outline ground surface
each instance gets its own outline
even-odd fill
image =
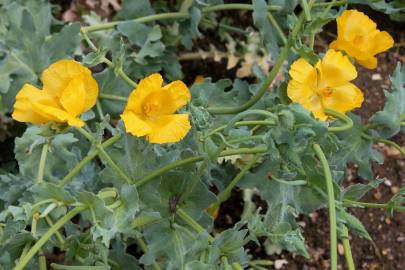
[[[373,239],[373,243],[355,236],[351,238],[353,254],[357,269],[405,269],[405,213],[398,213],[392,218],[387,218],[383,210],[373,209],[356,209],[351,212],[360,219],[366,227]],[[405,24],[391,22],[387,17],[381,14],[367,10],[368,14],[377,22],[381,29],[386,30],[392,34],[396,42],[397,46],[379,57],[379,66],[376,70],[370,71],[359,67],[359,76],[355,82],[365,93],[365,101],[361,109],[357,112],[365,122],[374,113],[382,108],[385,100],[383,90],[389,88],[389,77],[398,61],[404,62],[405,40]],[[311,259],[288,253],[268,256],[264,250],[254,245],[249,246],[251,254],[256,258],[264,258],[274,260],[286,260],[287,264],[280,268],[289,270],[298,269],[328,269],[329,247],[328,217],[325,211],[319,211],[308,217],[301,217],[304,228],[304,234]],[[385,202],[395,194],[401,186],[405,186],[405,159],[400,157],[396,151],[381,145],[376,145],[385,155],[385,165],[374,164],[374,175],[387,180],[379,188],[368,193],[363,200],[369,202]],[[184,62],[183,66],[187,72],[186,78],[189,82],[197,75],[210,76],[214,79],[227,78],[233,78],[236,70],[226,70],[225,63],[220,63],[209,60],[202,61]],[[21,132],[21,126],[15,124],[4,118],[0,118],[0,166],[13,161],[13,138]],[[216,229],[220,230],[230,226],[239,220],[243,205],[240,191],[234,191],[231,198],[222,205],[219,216],[216,222]],[[335,27],[332,23],[327,29],[328,33],[316,39],[317,50],[323,51],[335,32]],[[364,182],[356,175],[356,167],[352,166],[348,169],[346,183]],[[243,26],[249,23],[250,17],[243,13],[238,15],[238,23]],[[56,5],[63,2],[62,11],[68,10],[72,1],[54,1]],[[393,139],[405,148],[405,136],[397,136]],[[219,42],[214,39],[202,41],[203,46],[212,42],[221,49]],[[343,256],[339,256],[340,269],[345,269]],[[65,17],[76,19],[72,14],[65,12]],[[235,15],[228,12],[225,15],[230,17]],[[108,12],[104,10],[109,17],[114,11]],[[5,125],[8,131],[4,132]]]

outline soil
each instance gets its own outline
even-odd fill
[[[388,217],[383,210],[375,209],[354,209],[350,212],[358,217],[365,226],[372,237],[372,242],[354,235],[351,236],[352,250],[357,269],[405,269],[405,213],[397,213],[392,217]],[[370,71],[359,66],[358,71],[359,75],[355,82],[365,93],[365,101],[362,108],[356,111],[364,122],[375,112],[383,108],[385,100],[383,90],[389,90],[389,76],[393,71],[398,61],[404,62],[405,42],[405,23],[391,22],[386,15],[367,9],[366,13],[377,22],[379,28],[388,31],[394,38],[397,45],[387,53],[379,55],[379,68]],[[329,269],[329,228],[328,216],[326,210],[320,210],[308,216],[301,216],[300,220],[304,226],[304,234],[310,256],[309,260],[299,255],[284,252],[278,255],[267,255],[263,249],[255,245],[248,245],[250,253],[254,259],[286,260],[287,264],[278,269],[288,270],[303,269],[313,270],[318,269]],[[384,203],[389,200],[398,190],[401,186],[405,186],[405,159],[392,149],[383,145],[375,145],[384,153],[385,161],[383,165],[373,164],[374,176],[387,179],[380,187],[371,191],[364,197],[363,201]],[[196,76],[201,74],[212,77],[214,81],[218,79],[235,77],[235,70],[227,70],[225,62],[216,62],[207,59],[203,61],[187,61],[182,63],[183,70],[187,71],[186,81],[192,82]],[[215,224],[215,229],[220,231],[233,226],[239,219],[243,208],[242,193],[238,190],[234,190],[229,200],[221,205],[220,211]],[[13,161],[13,137],[7,136],[0,139],[0,166]],[[316,39],[316,49],[323,52],[336,31],[334,23],[330,23],[323,34]],[[348,166],[346,185],[366,181],[358,177],[355,166]],[[238,26],[244,27],[252,22],[249,16],[242,12],[234,22]],[[215,33],[210,33],[209,39],[204,41],[206,47],[211,42],[220,48],[220,43],[216,37]],[[20,125],[7,122],[14,137],[22,131]],[[71,0],[52,1],[61,5],[61,13],[70,7]],[[405,135],[397,135],[392,139],[405,148]],[[339,262],[339,269],[346,269],[344,258],[340,251]],[[255,198],[258,204],[263,204],[259,198]],[[364,7],[355,7],[364,11]],[[236,15],[223,13],[231,17]],[[4,121],[0,121],[0,126],[4,125]]]

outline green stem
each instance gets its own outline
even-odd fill
[[[256,109],[252,109],[254,110],[249,110],[241,112],[235,116],[229,121],[224,130],[224,135],[228,134],[230,130],[235,124],[238,120],[242,119],[247,116],[252,115],[261,115],[269,117],[275,117],[274,114],[268,111]]]
[[[133,184],[134,181],[115,163],[104,149],[101,144],[96,144],[96,148],[100,157],[106,161],[113,171],[125,181],[129,184]],[[96,143],[94,137],[88,132],[84,129],[79,127],[77,128],[76,129],[92,143]]]
[[[58,229],[55,233],[56,237],[57,238],[59,242],[62,247],[65,245],[65,241],[63,236],[62,235],[59,231]],[[50,227],[54,226],[54,224],[52,220],[49,216],[48,214],[46,217],[45,215],[45,219],[48,224]]]
[[[287,38],[284,33],[277,21],[274,17],[271,12],[267,12],[268,18],[278,34],[284,45],[288,44],[287,43]]]
[[[344,224],[342,227],[342,241],[344,249],[344,253],[347,266],[348,270],[355,270],[355,266],[352,255],[349,238],[348,229]]]
[[[118,96],[109,94],[99,94],[99,98],[105,99],[118,101],[127,102],[127,97]]]
[[[58,187],[62,187],[72,180],[72,178],[78,174],[85,165],[86,165],[97,156],[98,152],[97,148],[94,150],[90,151],[87,156],[78,163],[63,179],[59,182]],[[107,148],[113,144],[121,138],[122,134],[117,134],[100,144],[103,149]]]
[[[204,160],[205,156],[200,155],[200,156],[191,157],[168,164],[162,167],[157,169],[149,174],[140,179],[135,181],[135,186],[137,187],[141,186],[151,180],[163,174],[168,171],[180,166]],[[245,148],[231,149],[223,151],[219,154],[219,157],[234,155],[241,154],[249,154],[264,153],[268,151],[267,147],[263,146],[252,148]]]
[[[392,141],[382,138],[373,137],[367,134],[363,133],[362,134],[361,136],[366,139],[374,141],[381,142],[387,145],[389,145],[393,147],[399,151],[404,157],[405,155],[405,149],[404,149],[396,143]]]
[[[40,255],[38,260],[39,260],[38,262],[39,266],[39,270],[47,270],[47,266],[46,257],[44,255]]]
[[[134,87],[138,86],[136,85],[138,84],[131,79],[128,76],[122,69],[123,68],[116,69],[116,68],[113,62],[112,62],[108,59],[106,57],[102,57],[101,59],[103,63],[107,64],[110,68],[113,68],[122,79],[127,82],[130,86]],[[99,50],[91,40],[87,34],[88,31],[83,28],[81,29],[81,33],[84,39],[92,50],[96,52]]]
[[[318,144],[314,144],[313,147],[322,165],[325,177],[328,197],[329,218],[330,224],[330,246],[331,268],[333,270],[337,270],[337,227],[335,199],[333,185],[333,180],[329,166],[328,162],[321,148]]]
[[[292,31],[288,41],[281,51],[279,56],[272,69],[266,79],[261,86],[255,95],[249,100],[245,103],[237,107],[215,107],[207,108],[208,111],[213,114],[231,114],[238,113],[244,111],[248,109],[257,103],[268,90],[269,87],[273,81],[276,77],[280,69],[287,58],[293,41],[297,35],[301,27],[304,22],[304,16],[302,13]],[[311,6],[308,7],[311,8]]]
[[[41,248],[50,238],[53,234],[61,228],[64,224],[70,220],[79,213],[84,210],[84,207],[76,207],[73,209],[64,216],[59,220],[44,234],[42,236],[31,248],[25,256],[19,261],[14,269],[15,270],[22,270],[29,262],[32,258]]]
[[[234,124],[234,127],[244,126],[248,126],[252,125],[256,126],[265,125],[274,125],[275,123],[274,121],[262,120],[255,120],[253,121],[239,121]],[[202,138],[206,138],[211,136],[214,134],[223,130],[227,127],[227,125],[223,125],[215,129],[210,132],[205,136]]]
[[[345,131],[352,128],[353,126],[353,122],[351,118],[344,114],[330,109],[325,109],[325,113],[338,119],[344,122],[345,124],[341,126],[335,127],[328,127],[328,131],[331,132],[340,132]]]
[[[220,204],[228,199],[230,195],[232,190],[239,182],[243,177],[253,166],[257,161],[259,159],[260,155],[256,154],[242,169],[234,178],[224,190],[217,195],[217,202],[214,203],[215,206],[219,206]]]
[[[377,203],[361,202],[344,199],[344,206],[349,207],[353,206],[354,207],[375,208],[373,209],[386,209],[391,207],[393,207],[386,203],[385,204]],[[398,211],[405,211],[405,206],[397,206],[392,208],[395,210]]]
[[[178,208],[176,212],[179,217],[186,223],[191,227],[197,232],[200,233],[205,232],[205,229],[199,224],[181,208]],[[208,240],[210,243],[214,242],[215,239],[209,234],[208,235]]]
[[[311,17],[310,10],[308,3],[306,0],[301,0],[301,6],[304,11],[305,16],[306,20],[307,21],[311,21]]]
[[[141,238],[137,237],[139,238],[136,238],[137,243],[140,248],[141,248],[144,253],[147,253],[148,251],[147,245],[146,245],[145,241]],[[154,261],[152,264],[152,265],[155,270],[159,270],[161,269],[158,263]]]
[[[230,268],[228,260],[226,256],[222,256],[221,259],[223,270],[229,270]]]
[[[320,18],[324,18],[328,13],[333,6],[337,4],[337,1],[335,0],[333,0],[329,3],[324,3],[328,5],[326,7],[320,16]],[[340,2],[342,2],[341,0]],[[346,2],[345,0],[344,2]]]
[[[96,106],[97,111],[99,115],[100,120],[103,120],[104,116],[103,110],[100,102],[99,99],[97,99]]]
[[[43,182],[43,179],[45,167],[47,157],[49,146],[49,142],[45,142],[42,148],[39,164],[37,177],[36,182],[39,183]]]
[[[238,262],[234,262],[233,264],[232,262],[232,266],[234,270],[243,270],[244,269]]]
[[[64,265],[53,263],[52,262],[51,266],[53,269],[58,270],[105,270],[108,269],[104,266],[72,266]]]

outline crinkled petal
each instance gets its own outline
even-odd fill
[[[302,103],[301,104],[304,108],[312,112],[316,118],[320,119],[320,120],[324,121],[327,119],[327,115],[324,112],[324,107],[323,107],[321,99],[316,95],[313,95]]]
[[[392,37],[388,32],[384,31],[378,31],[378,35],[377,33],[374,38],[372,54],[374,55],[379,53],[382,52],[386,51],[392,47],[393,47],[394,43],[394,41]]]
[[[347,84],[334,88],[331,93],[328,97],[323,97],[322,100],[324,107],[330,109],[340,112],[344,113],[360,107],[364,99],[363,93],[358,87],[351,83],[347,83]]]
[[[45,123],[51,121],[50,118],[37,113],[33,107],[31,102],[39,102],[50,105],[56,101],[50,96],[46,93],[29,84],[25,84],[22,88],[18,93],[16,97],[16,101],[14,105],[14,110],[12,114],[13,119],[20,122],[27,122],[35,124],[40,124]]]
[[[313,66],[308,63],[304,58],[300,58],[293,63],[290,68],[289,73],[292,79],[296,81],[301,83],[305,83],[314,79],[314,76],[316,81],[316,71]]]
[[[185,105],[191,100],[191,96],[190,92],[188,88],[182,81],[178,80],[177,80],[163,87],[162,90],[163,90],[169,94],[168,97],[169,100],[166,100],[168,106],[164,106],[164,113],[167,114],[172,114]]]
[[[141,117],[130,111],[128,111],[121,114],[121,118],[123,121],[125,125],[126,131],[131,134],[139,137],[144,136],[148,134],[152,131],[151,127],[148,125],[146,121],[141,118]]]
[[[147,121],[152,127],[152,131],[147,136],[147,140],[151,143],[156,143],[160,144],[177,142],[184,138],[190,129],[191,127],[188,114],[176,114],[172,115],[161,116],[157,121]]]
[[[72,116],[74,117],[81,114],[85,109],[85,104],[86,94],[84,82],[79,79],[72,79],[69,83],[65,89],[64,89],[60,98],[60,102],[65,110]]]
[[[87,92],[89,92],[89,97],[97,96],[98,92],[98,88],[97,84],[93,78],[89,69],[83,66],[78,62],[68,59],[63,59],[65,60],[60,60],[52,64],[46,69],[43,72],[41,78],[43,85],[44,90],[49,91],[49,93],[55,96],[60,97],[63,91],[72,79],[77,78],[81,78],[85,83],[85,87]],[[91,98],[89,98],[89,105]]]
[[[67,123],[72,126],[81,127],[85,124],[80,118],[74,117],[67,112],[62,109],[57,107],[44,105],[39,103],[33,103],[33,107],[37,113],[52,120],[52,121],[62,123]]]
[[[295,80],[290,80],[287,87],[287,94],[290,99],[294,102],[298,103],[302,103],[313,95],[314,93],[313,89],[312,89],[307,85],[303,83],[301,83]]]
[[[151,93],[161,90],[162,82],[163,84],[163,79],[161,75],[157,73],[155,73],[141,80],[135,90],[129,96],[127,105],[125,110],[130,110],[138,114],[142,114],[142,107],[145,100]]]
[[[331,49],[327,51],[327,52],[320,63],[317,64],[317,68],[319,72],[320,77],[318,83],[318,88],[331,87],[342,85],[356,78],[357,76],[357,72],[355,66],[352,64],[347,56],[345,56],[340,52]]]

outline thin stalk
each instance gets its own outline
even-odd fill
[[[304,11],[305,16],[306,20],[307,21],[311,21],[311,17],[310,10],[308,3],[306,0],[301,0],[301,6]]]
[[[56,237],[57,238],[59,242],[62,247],[65,245],[65,241],[63,236],[62,235],[59,231],[58,229],[55,233]],[[50,227],[54,226],[54,224],[52,220],[49,216],[48,214],[46,217],[45,215],[45,219],[48,224]]]
[[[104,115],[102,107],[100,102],[98,98],[97,100],[96,105],[96,107],[100,120],[103,120],[104,119]]]
[[[105,270],[108,269],[104,266],[72,266],[57,264],[56,263],[52,263],[51,265],[52,269],[59,270]]]
[[[405,156],[405,149],[404,149],[396,143],[394,142],[383,138],[373,137],[367,134],[363,133],[362,134],[361,136],[366,139],[374,141],[383,143],[387,145],[389,145],[393,147],[398,150],[401,154],[401,155]]]
[[[353,126],[353,122],[351,118],[344,114],[330,109],[325,109],[325,113],[338,119],[345,123],[344,124],[344,125],[336,127],[328,127],[328,131],[331,132],[340,132],[345,131],[352,128]]]
[[[106,161],[107,163],[116,174],[125,181],[129,184],[133,184],[134,181],[115,163],[104,149],[101,144],[96,144],[96,148],[100,157]],[[93,136],[88,132],[85,129],[78,127],[77,130],[91,142],[95,144],[95,140]]]
[[[128,76],[122,69],[123,68],[116,69],[115,66],[112,61],[111,61],[105,57],[102,57],[101,59],[103,63],[107,64],[110,68],[113,68],[122,79],[127,82],[130,86],[134,87],[138,86],[136,85],[138,84],[131,79]],[[84,39],[92,50],[96,52],[99,50],[91,40],[87,34],[88,30],[87,32],[83,27],[81,30],[81,33]]]
[[[230,266],[228,260],[226,256],[222,256],[221,259],[223,270],[230,270]]]
[[[253,96],[245,103],[239,106],[235,107],[215,107],[207,108],[208,111],[213,114],[231,114],[238,113],[244,111],[248,109],[257,103],[268,90],[269,87],[273,81],[276,77],[283,64],[288,57],[289,51],[293,41],[297,35],[301,27],[304,22],[304,16],[302,13],[299,17],[298,21],[294,27],[292,31],[288,41],[281,51],[279,56],[272,69],[266,79],[262,84],[257,93]],[[311,5],[308,7],[311,8]]]
[[[14,269],[15,270],[22,270],[29,262],[32,258],[42,247],[50,238],[53,234],[61,228],[64,224],[70,220],[79,213],[84,210],[84,207],[76,207],[73,209],[64,216],[59,220],[35,243],[24,257],[19,261]]]
[[[177,215],[186,223],[197,232],[200,233],[205,232],[205,229],[199,224],[190,216],[183,210],[180,208],[178,208],[176,212]],[[209,233],[208,235],[208,240],[210,243],[214,242],[215,239]]]
[[[127,97],[120,96],[108,94],[99,94],[99,98],[105,99],[118,101],[127,102]]]
[[[234,127],[244,126],[248,126],[252,125],[256,126],[267,125],[274,125],[275,123],[274,121],[264,120],[254,120],[252,121],[239,121],[234,124]],[[212,135],[225,129],[227,125],[223,125],[211,131],[206,135],[202,138],[206,138],[212,136]]]
[[[335,199],[333,187],[333,180],[329,166],[328,162],[321,148],[318,144],[314,144],[313,147],[321,163],[325,177],[328,197],[329,220],[330,224],[330,246],[331,268],[333,270],[337,270],[337,223],[336,212]]]
[[[161,167],[155,170],[149,174],[140,179],[135,181],[135,186],[137,187],[141,186],[151,180],[177,167],[196,162],[203,161],[205,157],[201,155],[202,156],[197,156],[188,158],[171,163]],[[249,154],[264,153],[268,151],[267,147],[263,146],[252,148],[245,148],[231,149],[223,151],[219,154],[219,157],[234,155],[241,154]]]
[[[219,206],[220,204],[228,199],[232,190],[239,182],[243,177],[253,166],[257,161],[259,159],[260,155],[256,154],[242,169],[234,178],[224,190],[217,195],[217,202],[214,203],[215,206]]]
[[[137,243],[140,248],[141,248],[144,253],[147,253],[148,251],[147,245],[146,245],[145,241],[141,238],[137,237],[139,238],[136,238]],[[152,265],[155,270],[159,270],[161,269],[158,263],[154,261],[152,264]]]
[[[73,177],[77,175],[85,165],[86,165],[97,156],[98,152],[97,148],[94,150],[90,151],[87,156],[78,163],[63,179],[59,182],[58,187],[62,187],[64,186],[73,179]],[[121,138],[122,134],[117,134],[115,135],[104,142],[101,145],[102,148],[105,149],[109,147]]]
[[[324,18],[328,13],[333,6],[337,4],[336,3],[337,1],[335,0],[333,0],[329,3],[324,3],[327,4],[326,8],[325,8],[320,17],[320,18]],[[340,2],[342,2],[341,0]],[[344,2],[346,2],[345,0]]]
[[[243,268],[238,262],[234,262],[233,264],[232,262],[232,268],[235,270],[243,270]]]
[[[386,203],[384,204],[380,203],[376,203],[362,202],[349,200],[345,199],[343,205],[347,207],[352,207],[350,206],[357,207],[369,208],[380,209],[386,209],[391,207],[390,205]],[[398,207],[393,207],[394,210],[399,211],[405,211],[405,206],[396,206]]]
[[[47,270],[47,265],[46,258],[42,253],[39,257],[38,262],[39,266],[39,270]]]
[[[37,176],[36,183],[39,183],[43,182],[43,179],[45,167],[47,157],[49,146],[49,142],[45,142],[47,143],[44,143],[42,149],[39,164]]]
[[[354,261],[352,255],[349,238],[348,229],[344,224],[342,227],[342,241],[344,249],[344,254],[348,270],[355,270],[355,266]]]
[[[287,45],[287,38],[284,33],[277,21],[274,17],[271,12],[267,12],[268,18],[278,34],[284,45]]]
[[[254,109],[245,111],[239,113],[230,120],[226,126],[224,130],[224,134],[228,134],[230,130],[235,124],[238,120],[242,119],[247,116],[252,115],[260,115],[270,117],[275,117],[274,114],[268,111],[257,109]]]

